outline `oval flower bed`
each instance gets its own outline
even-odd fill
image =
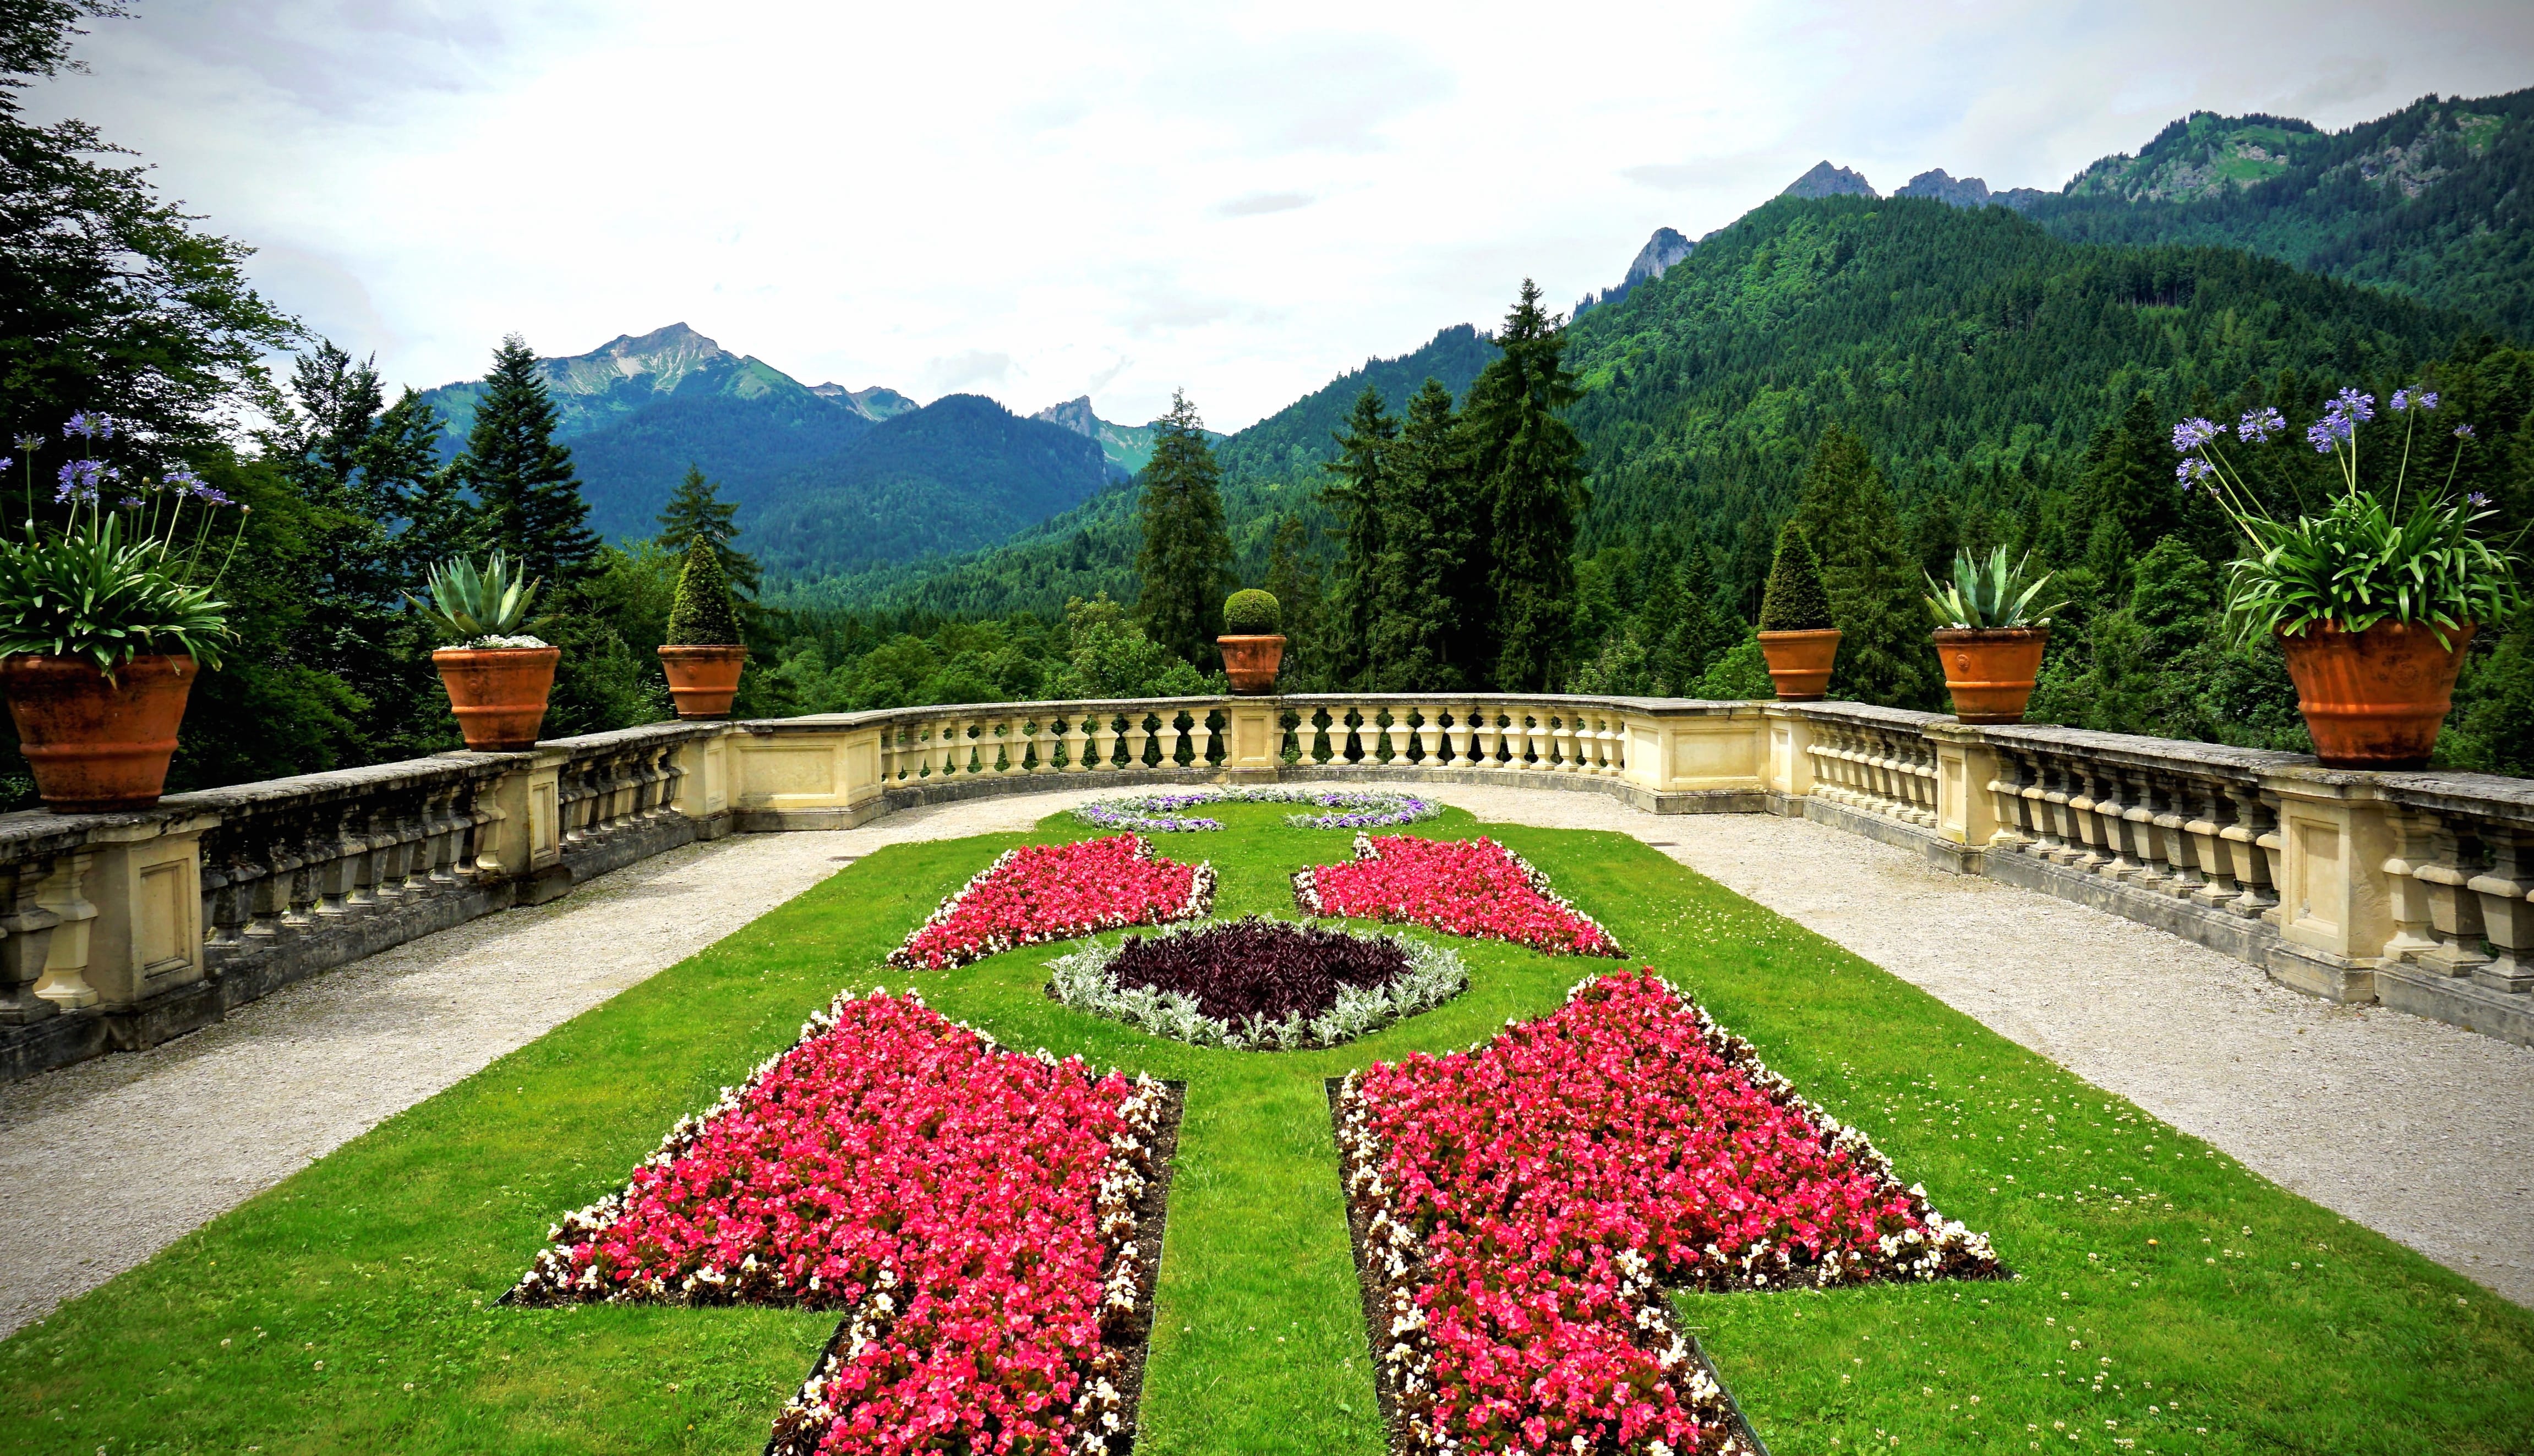
[[[892,966],[911,969],[951,969],[1018,946],[1064,940],[1134,925],[1159,924],[1202,916],[1211,906],[1217,878],[1210,864],[1186,865],[1158,857],[1147,842],[1132,834],[1067,844],[1024,846],[1007,851],[944,901],[885,961]]]
[[[1466,967],[1450,950],[1396,936],[1366,936],[1253,917],[1235,922],[1198,925],[1156,937],[1127,937],[1121,944],[1093,943],[1052,962],[1052,994],[1065,1004],[1184,1042],[1237,1049],[1289,1050],[1337,1045],[1430,1008],[1460,994],[1469,985]]]
[[[1358,836],[1355,839],[1353,861],[1304,869],[1292,877],[1297,900],[1305,913],[1415,924],[1456,935],[1509,941],[1547,953],[1618,956],[1623,953],[1609,933],[1552,890],[1545,876],[1506,848],[1482,836],[1471,841],[1437,841],[1412,836]]]
[[[1187,832],[1221,830],[1223,823],[1214,818],[1183,816],[1180,811],[1215,803],[1274,803],[1315,806],[1333,813],[1296,813],[1285,819],[1290,826],[1317,828],[1363,828],[1407,824],[1435,818],[1442,813],[1441,805],[1405,793],[1357,789],[1314,789],[1290,786],[1208,786],[1156,792],[1090,802],[1072,811],[1079,820],[1100,827],[1151,832]]]
[[[1690,1357],[1661,1291],[1666,1286],[1719,1290],[1828,1286],[1883,1280],[2003,1276],[1985,1238],[1945,1220],[1860,1133],[1806,1102],[1693,1003],[1649,972],[1606,976],[1581,985],[1558,1013],[1512,1028],[1469,1053],[1415,1057],[1351,1074],[1336,1094],[1344,1177],[1385,1330],[1380,1367],[1414,1450],[1676,1453],[1742,1450],[1724,1395]]]
[[[907,997],[845,995],[805,1026],[803,1039],[699,1116],[684,1118],[624,1189],[562,1219],[510,1299],[528,1305],[590,1302],[780,1304],[852,1311],[827,1357],[777,1420],[773,1450],[875,1453],[944,1449],[1101,1451],[1132,1419],[1122,1391],[1141,1331],[1133,1326],[1144,1274],[1136,1208],[1156,1169],[1150,1149],[1169,1101],[1162,1083],[1096,1074],[1079,1060],[1015,1055]]]

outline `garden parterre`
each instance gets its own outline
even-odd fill
[[[1456,935],[1510,941],[1551,954],[1621,955],[1620,947],[1604,929],[1551,889],[1547,877],[1503,846],[1483,836],[1468,841],[1440,841],[1408,835],[1357,835],[1351,861],[1302,869],[1292,876],[1295,899],[1306,913],[1415,924]]]
[[[1671,1297],[1758,1430],[1778,1452],[2266,1456],[2282,1450],[2395,1456],[2534,1449],[2534,1315],[2261,1178],[1866,962],[1619,835],[1486,824],[1486,834],[1535,864],[1835,1118],[1864,1129],[1950,1213],[1988,1233],[2020,1277]],[[748,1304],[497,1306],[560,1210],[605,1195],[676,1121],[784,1048],[854,965],[870,966],[990,857],[1018,843],[1074,840],[1085,831],[1063,815],[1028,836],[893,846],[344,1147],[0,1346],[0,1449],[71,1453],[118,1450],[675,1453],[754,1450],[838,1325],[836,1312]],[[1043,1047],[1187,1084],[1135,1445],[1138,1456],[1269,1452],[1377,1456],[1385,1450],[1323,1081],[1371,1063],[1464,1048],[1564,1005],[1577,963],[1501,942],[1462,940],[1471,986],[1449,1002],[1339,1048],[1261,1055],[1161,1039],[1048,999],[1045,951],[1002,953],[924,982],[930,1004],[1017,1048]],[[1230,806],[1208,852],[1221,877],[1217,914],[1272,913],[1290,905],[1292,867],[1335,858],[1342,836],[1284,825],[1274,806]],[[1437,831],[1467,837],[1481,827],[1454,810]]]
[[[1468,972],[1460,957],[1447,948],[1403,937],[1351,935],[1338,930],[1252,918],[1226,924],[1201,924],[1152,938],[1128,937],[1120,943],[1095,941],[1050,963],[1052,993],[1064,1003],[1149,1032],[1200,1046],[1281,1051],[1335,1046],[1440,1004],[1468,987]]]
[[[1211,864],[1184,865],[1158,856],[1149,843],[1133,833],[1066,844],[1025,846],[1006,851],[950,896],[886,958],[890,966],[909,969],[949,969],[1019,946],[1070,939],[1132,925],[1158,924],[1203,916],[1211,905],[1216,880]]]
[[[1198,832],[1222,830],[1224,821],[1216,818],[1182,815],[1180,811],[1207,805],[1263,803],[1308,805],[1332,812],[1321,814],[1298,813],[1285,817],[1290,826],[1330,829],[1358,829],[1409,824],[1432,819],[1444,812],[1441,804],[1395,790],[1231,785],[1175,789],[1086,803],[1073,811],[1075,819],[1095,827],[1152,832]]]

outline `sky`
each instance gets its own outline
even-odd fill
[[[2057,187],[2094,157],[2137,149],[2189,110],[2266,111],[2344,128],[2430,94],[2479,96],[2534,85],[2534,4],[2499,3],[1828,4],[1062,5],[476,0],[134,0],[135,19],[95,21],[76,51],[90,71],[44,84],[29,100],[34,117],[81,116],[151,163],[160,190],[258,251],[249,272],[270,300],[400,382],[426,387],[479,374],[506,333],[558,356],[678,321],[806,382],[991,395],[1020,413],[1087,394],[1104,419],[1149,420],[1182,388],[1215,429],[1245,426],[1371,357],[1401,354],[1459,322],[1493,328],[1528,275],[1559,306],[1616,281],[1656,226],[1696,236],[1729,222],[1822,158],[1859,169],[1884,193],[1934,166],[2003,187]]]

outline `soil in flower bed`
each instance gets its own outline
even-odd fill
[[[602,1303],[786,1305],[845,1310],[844,1326],[775,1422],[772,1448],[794,1453],[894,1453],[1015,1436],[1034,1448],[1123,1451],[1135,1418],[1129,1375],[1149,1335],[1148,1289],[1160,1244],[1141,1220],[1161,1205],[1145,1196],[1167,1177],[1156,1144],[1181,1099],[1161,1082],[1096,1074],[1077,1058],[1015,1055],[907,997],[844,995],[805,1026],[802,1038],[701,1116],[684,1118],[624,1189],[564,1218],[509,1299],[527,1305]]]
[[[1388,1365],[1382,1358],[1390,1336],[1383,1282],[1374,1274],[1368,1250],[1372,1210],[1368,1201],[1348,1200],[1348,1221],[1376,1396],[1391,1451],[1405,1456],[1411,1449],[1407,1428],[1400,1419],[1398,1393]],[[1683,1341],[1695,1365],[1720,1393],[1728,1427],[1720,1448],[1746,1450],[1754,1456],[1771,1456],[1770,1450],[1754,1429],[1695,1335],[1679,1328],[1677,1317],[1666,1302],[1650,1306],[1659,1326],[1659,1337],[1666,1335]],[[1341,1101],[1345,1078],[1331,1076],[1323,1081],[1332,1130],[1341,1147],[1341,1182],[1351,1182],[1356,1166],[1347,1151]]]
[[[1461,936],[1509,941],[1550,954],[1621,955],[1615,938],[1552,889],[1546,876],[1507,848],[1483,836],[1468,841],[1437,841],[1410,835],[1357,835],[1352,861],[1307,868],[1293,875],[1295,900],[1306,913],[1414,924]]]
[[[1943,1218],[1859,1132],[1815,1109],[1686,999],[1649,972],[1608,976],[1578,986],[1566,1008],[1508,1030],[1475,1051],[1375,1064],[1346,1079],[1338,1095],[1342,1176],[1379,1299],[1372,1325],[1393,1389],[1395,1427],[1413,1453],[1522,1447],[1641,1452],[1742,1453],[1724,1392],[1674,1328],[1661,1289],[1763,1290],[2004,1276],[1984,1238]]]
[[[1164,937],[1129,936],[1108,968],[1112,980],[1120,986],[1179,994],[1193,999],[1205,1016],[1224,1021],[1316,1016],[1335,1004],[1342,987],[1372,989],[1390,984],[1410,972],[1407,952],[1393,940],[1350,936],[1334,930],[1251,917],[1193,933]]]

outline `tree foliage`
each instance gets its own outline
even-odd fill
[[[1143,540],[1136,564],[1142,586],[1136,609],[1145,633],[1154,642],[1193,664],[1216,661],[1215,638],[1223,633],[1221,603],[1232,580],[1232,556],[1219,490],[1220,473],[1195,408],[1181,393],[1175,393],[1172,408],[1157,424],[1154,455],[1140,477]]]

